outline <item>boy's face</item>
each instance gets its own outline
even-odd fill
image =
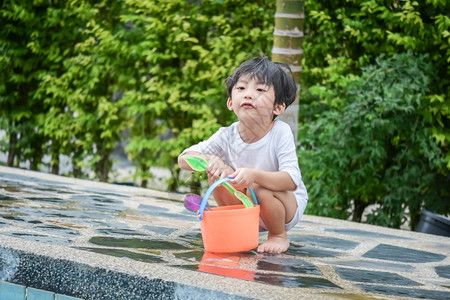
[[[232,90],[231,97],[227,100],[227,105],[229,109],[234,111],[240,121],[272,122],[274,115],[279,115],[284,111],[285,105],[274,105],[275,99],[275,92],[273,86],[268,86],[264,83],[258,82],[257,78],[251,78],[247,75],[243,74],[240,78]]]

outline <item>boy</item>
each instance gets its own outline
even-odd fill
[[[184,154],[200,156],[208,160],[207,172],[209,185],[219,178],[230,177],[234,178],[230,183],[237,189],[249,194],[246,188],[251,187],[256,194],[260,207],[260,231],[268,230],[268,240],[258,246],[257,252],[280,253],[284,252],[290,247],[286,232],[297,224],[305,209],[308,199],[306,189],[302,181],[293,137],[290,127],[285,123],[275,119],[295,100],[297,88],[288,65],[270,62],[267,57],[260,57],[243,62],[226,81],[228,94],[227,107],[236,114],[238,121],[227,127],[221,128],[207,140],[188,148],[181,153],[178,159],[179,166],[183,169],[192,170],[183,158]],[[213,195],[218,205],[234,205],[242,203],[230,195],[224,187],[220,186],[214,190]]]

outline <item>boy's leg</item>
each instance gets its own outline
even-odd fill
[[[257,247],[258,252],[281,253],[286,251],[289,247],[289,241],[287,237],[287,233],[285,228],[285,224],[292,220],[295,215],[297,208],[297,202],[294,193],[290,191],[283,191],[275,192],[259,187],[255,187],[254,190],[258,198],[261,210],[260,213],[262,219],[268,231],[268,240]]]

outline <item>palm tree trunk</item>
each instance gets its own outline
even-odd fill
[[[302,49],[304,16],[304,0],[277,0],[275,19],[274,40],[272,51],[272,61],[285,63],[290,66],[298,86],[298,91],[300,91],[300,78],[302,69],[301,64],[303,53]],[[297,98],[293,103],[279,118],[289,124],[293,133],[297,144],[298,126],[299,98],[297,94]]]

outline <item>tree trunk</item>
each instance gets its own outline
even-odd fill
[[[302,49],[304,16],[304,0],[277,0],[275,19],[274,40],[272,51],[272,61],[285,63],[289,65],[292,71],[297,84],[298,90],[300,93],[300,78],[302,69],[301,62],[303,53]],[[289,124],[294,135],[297,144],[298,124],[299,100],[298,95],[293,104],[280,116],[280,119]]]
[[[17,139],[17,135],[14,131],[10,133],[9,144],[8,157],[7,162],[7,166],[9,167],[13,167],[16,154],[15,147],[16,147]]]
[[[355,200],[354,203],[354,207],[353,212],[352,221],[357,222],[361,222],[363,213],[368,204],[359,200]]]
[[[175,192],[178,188],[178,183],[180,171],[181,169],[172,165],[171,170],[171,177],[168,184],[168,188],[167,186],[168,191]]]
[[[78,178],[82,177],[82,170],[79,164],[82,159],[82,151],[79,146],[75,146],[73,152],[72,159],[71,157],[72,166],[73,177]]]
[[[141,187],[146,188],[147,188],[148,184],[148,180],[146,176],[141,176],[142,180],[141,183]],[[149,168],[147,165],[148,164],[142,163],[140,167],[141,169],[141,174],[146,174],[144,173],[148,172]]]
[[[59,174],[59,162],[60,164],[59,157],[59,153],[57,152],[52,148],[53,152],[52,150],[51,167],[51,173],[57,175]]]
[[[30,158],[30,170],[37,171],[39,171],[41,162],[42,160],[43,153],[42,148],[38,148],[42,145],[39,145],[39,147],[35,147],[35,152],[33,156],[33,157]]]
[[[110,155],[112,151],[112,149],[107,148],[102,144],[97,144],[98,151],[97,152],[99,156],[100,154],[100,160],[96,163],[95,167],[96,171],[96,174],[101,182],[108,182],[108,178],[110,169],[112,164],[110,159]]]

